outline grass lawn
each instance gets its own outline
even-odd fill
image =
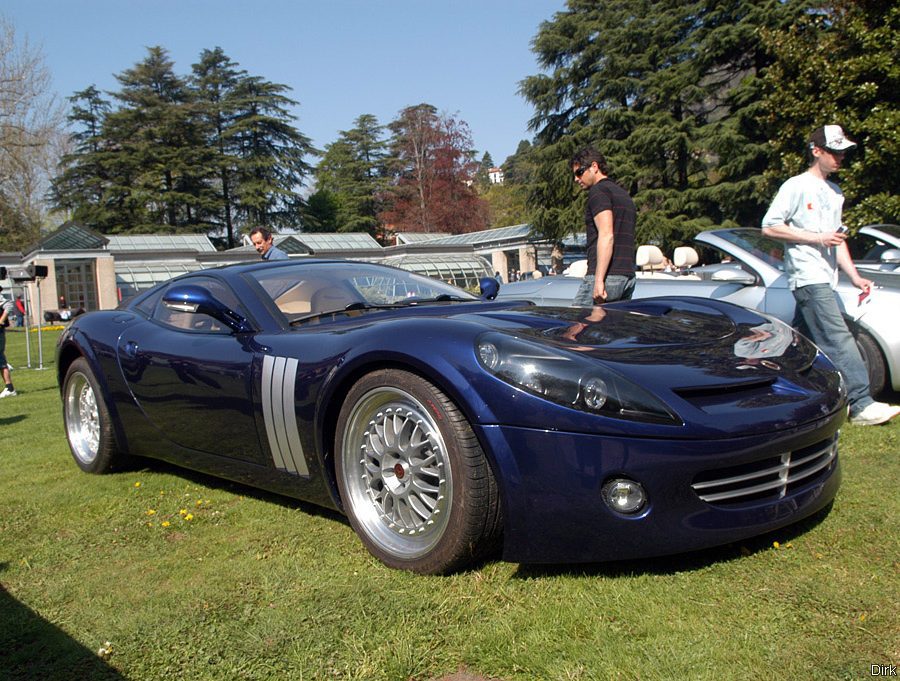
[[[513,680],[628,679],[858,679],[870,677],[871,665],[900,665],[898,485],[900,478],[900,421],[879,428],[844,427],[841,438],[844,484],[830,512],[802,525],[733,546],[681,557],[626,563],[543,567],[491,562],[452,577],[425,577],[387,569],[370,557],[342,517],[308,505],[156,463],[134,471],[105,476],[86,476],[72,462],[63,431],[53,355],[56,332],[44,333],[44,370],[26,369],[24,332],[7,332],[8,352],[18,396],[0,401],[0,679],[210,679],[296,679],[425,680],[445,677]],[[31,363],[37,367],[34,337]]]

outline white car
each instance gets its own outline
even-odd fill
[[[680,295],[721,299],[764,312],[790,324],[793,320],[795,303],[784,272],[783,243],[766,237],[756,228],[738,228],[702,232],[695,237],[700,265],[679,273],[667,274],[655,270],[638,273],[634,298]],[[872,393],[877,394],[887,387],[900,391],[900,326],[896,319],[900,306],[900,277],[896,273],[867,270],[862,275],[876,282],[875,290],[861,302],[860,291],[842,276],[837,289],[842,307],[869,371]],[[497,299],[521,299],[548,306],[570,306],[582,279],[568,276],[552,276],[503,285]]]

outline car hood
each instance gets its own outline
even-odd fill
[[[726,302],[684,297],[665,297],[613,303],[592,308],[559,308],[515,305],[475,315],[482,326],[491,330],[594,360],[618,376],[653,393],[695,433],[701,432],[712,438],[739,432],[749,422],[775,430],[811,422],[836,413],[845,406],[845,395],[838,372],[811,342],[783,322]]]
[[[666,382],[670,388],[698,388],[757,381],[803,373],[811,366],[817,355],[817,348],[788,326],[751,310],[723,302],[683,297],[667,297],[615,303],[591,308],[566,308],[523,306],[479,315],[481,323],[510,334],[595,358],[623,373],[658,386]]]

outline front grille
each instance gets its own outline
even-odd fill
[[[719,505],[732,505],[753,501],[782,498],[796,488],[814,481],[815,476],[825,476],[834,464],[838,450],[837,441],[839,435],[835,434],[832,438],[803,449],[783,453],[737,467],[704,472],[697,475],[691,486],[702,501]]]

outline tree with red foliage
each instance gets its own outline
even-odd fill
[[[386,201],[387,209],[379,215],[383,223],[390,225],[395,232],[446,232],[454,234],[486,229],[488,210],[486,202],[477,195],[474,184],[478,167],[468,124],[451,115],[438,113],[432,105],[425,103],[407,108],[388,126],[392,133],[391,148],[393,181],[387,192]]]

